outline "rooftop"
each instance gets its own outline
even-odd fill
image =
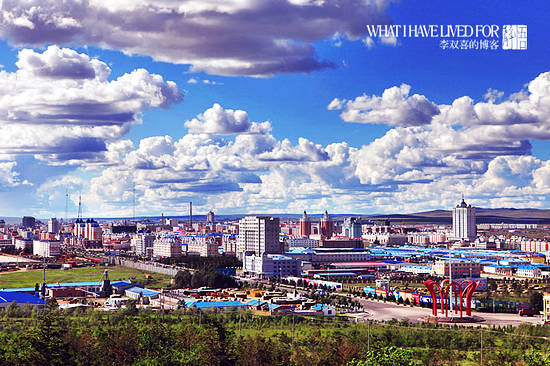
[[[144,288],[138,287],[132,287],[128,289],[125,291],[130,292],[140,294],[144,297],[151,297],[156,295],[160,293],[157,291],[152,290]]]
[[[40,305],[45,304],[45,301],[41,299],[36,296],[26,293],[25,292],[21,293],[5,291],[0,291],[0,303],[7,303],[16,302],[21,304],[26,303],[35,304]]]

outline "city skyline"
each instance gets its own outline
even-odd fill
[[[191,200],[197,212],[222,214],[351,212],[358,214],[410,213],[455,207],[463,191],[469,204],[480,207],[550,208],[550,69],[546,19],[550,4],[529,5],[503,2],[489,6],[471,1],[459,4],[439,4],[345,1],[338,7],[327,2],[303,1],[213,4],[192,1],[178,8],[145,2],[102,5],[96,1],[77,3],[71,7],[52,1],[40,2],[39,14],[31,10],[34,2],[4,1],[0,7],[0,212],[0,216],[64,217],[68,193],[68,217],[75,217],[82,194],[83,217],[132,217],[135,191],[136,216],[181,215]],[[438,39],[370,38],[366,26],[370,24],[521,24],[528,25],[527,50],[443,50]]]

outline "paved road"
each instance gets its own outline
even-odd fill
[[[365,308],[367,314],[358,317],[362,320],[371,319],[369,320],[384,321],[394,319],[402,320],[406,319],[412,322],[420,322],[419,318],[431,315],[431,309],[425,308],[407,306],[386,302],[386,303],[373,300],[358,299]],[[480,316],[486,320],[480,324],[497,325],[518,325],[522,323],[540,324],[542,320],[541,316],[531,317],[521,317],[517,314],[503,313],[480,313],[474,312],[473,315]]]

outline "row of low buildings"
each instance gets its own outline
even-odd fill
[[[280,292],[272,292],[254,289],[245,291],[235,290],[200,289],[179,289],[163,292],[151,298],[150,305],[167,310],[174,310],[183,308],[201,311],[210,310],[222,311],[227,310],[246,310],[259,315],[292,314],[315,316],[336,316],[337,309],[333,306],[319,303],[302,295],[294,293],[284,294]]]
[[[204,257],[212,257],[224,254],[235,255],[237,250],[236,235],[232,234],[194,234],[178,235],[173,233],[167,234],[137,233],[132,237],[129,249],[133,250],[136,255],[152,257],[175,257],[183,255],[196,255]]]
[[[546,252],[550,251],[550,241],[547,240],[530,238],[523,236],[513,235],[511,236],[507,235],[480,235],[473,243],[473,247],[483,249],[517,250],[528,252]]]
[[[130,281],[109,281],[107,276],[101,281],[46,284],[43,291],[33,288],[12,288],[0,290],[0,308],[6,308],[13,302],[20,307],[31,306],[41,309],[46,305],[45,298],[56,298],[61,309],[81,307],[91,307],[99,310],[110,311],[124,308],[132,301],[137,302],[137,306],[166,311],[171,311],[184,308],[199,311],[209,311],[243,310],[262,315],[285,314],[294,314],[314,316],[335,316],[337,309],[333,306],[319,303],[302,295],[295,293],[272,292],[254,289],[243,291],[235,289],[210,289],[206,288],[190,289],[162,290],[149,289]]]

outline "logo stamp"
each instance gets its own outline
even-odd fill
[[[502,38],[502,50],[527,50],[527,25],[503,25]]]

